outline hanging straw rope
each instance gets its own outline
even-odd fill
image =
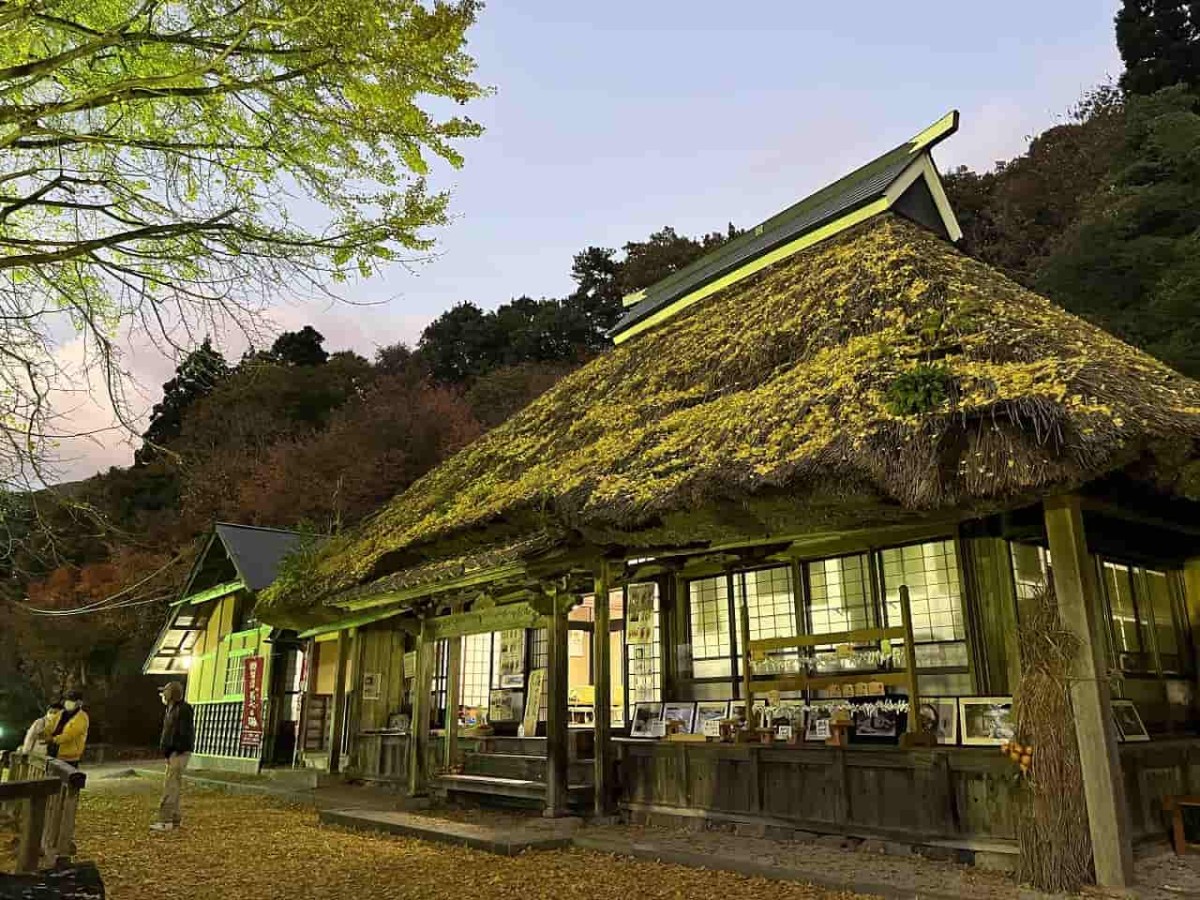
[[[1041,586],[1023,610],[1020,634],[1022,677],[1014,699],[1017,740],[1033,747],[1029,767],[1018,792],[1018,839],[1020,854],[1018,877],[1044,891],[1074,893],[1084,884],[1094,882],[1091,845],[1081,769],[1070,696],[1070,668],[1079,647],[1077,638],[1062,626],[1052,584]]]

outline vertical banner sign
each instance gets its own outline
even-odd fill
[[[264,658],[256,655],[246,657],[244,661],[243,680],[243,698],[241,741],[242,746],[259,746],[262,741],[265,728],[263,718],[262,687]]]
[[[525,712],[522,724],[522,732],[524,737],[535,737],[538,722],[544,720],[542,712],[546,699],[546,680],[547,670],[543,668],[533,670],[530,674]]]
[[[631,584],[628,589],[627,612],[627,640],[629,644],[645,645],[653,643],[655,584]]]

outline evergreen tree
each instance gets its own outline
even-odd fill
[[[176,369],[175,377],[163,385],[163,399],[153,407],[149,425],[143,436],[143,445],[135,452],[135,465],[142,466],[152,461],[160,450],[180,435],[185,412],[199,399],[209,394],[227,376],[230,371],[222,354],[211,346],[211,340],[206,337],[200,347],[188,353]]]
[[[323,348],[324,337],[310,325],[305,325],[299,332],[284,332],[276,339],[271,349],[271,354],[275,360],[284,365],[295,366],[311,366],[322,365],[327,362],[329,355]]]
[[[1124,0],[1115,20],[1117,45],[1127,68],[1121,79],[1121,86],[1130,93],[1148,95],[1160,89],[1182,83],[1194,88],[1200,87],[1200,2],[1181,0]]]
[[[1113,173],[1043,265],[1034,285],[1055,301],[1110,330],[1192,377],[1200,376],[1200,152],[1200,97],[1179,85],[1146,97],[1131,97],[1127,109],[1124,141]]]

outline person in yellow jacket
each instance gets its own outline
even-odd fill
[[[76,690],[69,690],[64,695],[62,712],[48,724],[47,732],[48,750],[49,754],[78,768],[84,753],[90,723],[88,715],[82,705],[82,694]]]

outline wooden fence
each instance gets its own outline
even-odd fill
[[[68,763],[38,755],[12,752],[0,755],[0,771],[5,777],[0,783],[0,807],[18,816],[20,821],[20,840],[17,857],[17,873],[34,871],[43,867],[60,866],[69,863],[74,852],[74,829],[80,793],[86,783],[86,776]]]

